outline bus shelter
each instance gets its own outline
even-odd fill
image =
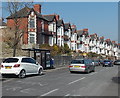
[[[50,62],[51,57],[50,52],[50,50],[44,49],[38,49],[32,48],[34,49],[21,49],[24,51],[28,51],[28,56],[34,58],[40,65],[41,63],[41,65],[44,69],[49,68],[51,67]]]

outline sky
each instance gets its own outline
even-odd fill
[[[99,35],[97,36],[104,36],[106,40],[107,39],[110,38],[112,40],[118,41],[118,2],[41,2],[35,2],[35,4],[39,4],[38,3],[42,5],[42,14],[59,14],[62,19],[67,23],[69,22],[76,25],[78,30],[82,29],[87,28],[89,29],[89,33],[91,34],[96,33]],[[8,13],[4,11],[4,8],[2,13],[3,17],[7,17],[9,15]],[[2,6],[5,6],[5,3],[2,3]]]

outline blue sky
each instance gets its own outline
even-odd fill
[[[71,2],[41,2],[43,3],[37,2],[35,3],[39,3],[42,5],[42,14],[53,14],[55,13],[60,15],[60,16],[64,21],[65,22],[69,22],[76,25],[78,30],[80,29],[87,28],[89,29],[89,33],[91,34],[96,33],[100,36],[104,36],[106,39],[109,38],[116,41],[118,40],[118,3],[116,2]],[[3,14],[4,17],[8,16],[8,12],[4,13]],[[4,12],[4,10],[2,11]]]

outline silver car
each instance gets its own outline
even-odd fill
[[[95,67],[92,62],[92,60],[88,59],[74,59],[76,60],[72,60],[70,65],[69,66],[69,70],[71,73],[74,72],[84,72],[88,73],[93,71],[94,72],[95,71]]]

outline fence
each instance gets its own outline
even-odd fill
[[[79,59],[84,57],[80,56],[75,57],[69,56],[55,56],[53,57],[54,59],[54,66],[57,67],[61,67],[66,66],[71,64],[69,63],[73,60],[71,59]]]
[[[54,65],[57,69],[57,67],[61,67],[69,65],[72,59],[72,56],[55,56],[53,57],[54,59]]]

